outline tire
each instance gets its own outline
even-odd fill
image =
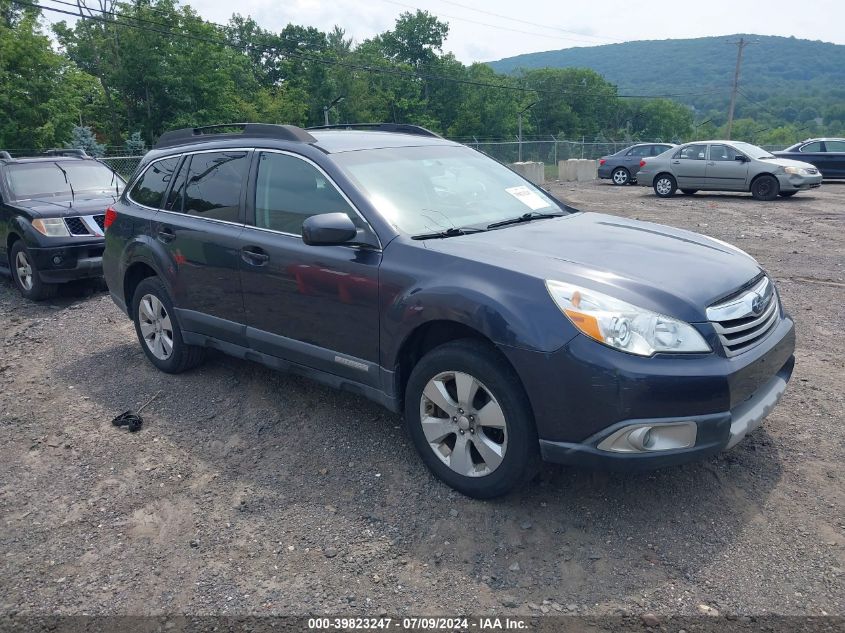
[[[693,195],[699,191],[696,189],[681,189],[681,192],[685,195]]]
[[[780,191],[779,190],[778,195],[785,198],[794,196],[794,195],[798,193],[798,190],[793,190],[791,191]]]
[[[184,344],[172,301],[162,281],[156,277],[149,277],[142,280],[136,288],[132,301],[132,316],[137,336],[144,352],[151,363],[163,372],[174,374],[180,373],[198,365],[205,359],[205,348]]]
[[[419,361],[411,373],[405,392],[405,422],[409,433],[424,463],[442,481],[463,494],[473,498],[486,499],[503,495],[524,484],[536,474],[541,464],[538,439],[531,408],[517,375],[494,348],[478,341],[467,339],[446,344],[432,350]],[[458,396],[458,382],[465,394],[474,393],[476,397],[467,399]],[[465,448],[464,452],[456,453],[458,447]]]
[[[751,193],[754,199],[764,201],[771,201],[776,199],[779,193],[779,183],[776,177],[769,174],[764,174],[757,177],[751,184]]]
[[[654,191],[657,196],[663,198],[668,198],[673,196],[677,189],[677,183],[674,177],[671,174],[663,173],[655,177],[653,184]]]
[[[38,271],[32,257],[23,241],[19,240],[13,243],[10,253],[10,271],[15,284],[22,296],[30,300],[41,301],[56,295],[57,285],[41,281]]]
[[[631,180],[630,173],[625,167],[619,167],[614,169],[611,175],[611,179],[614,185],[621,186],[627,185]]]

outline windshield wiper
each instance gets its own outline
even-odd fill
[[[76,203],[75,202],[75,193],[72,185],[68,177],[66,170],[61,167],[58,163],[54,163],[58,169],[62,172],[67,183],[70,189],[71,194],[72,198],[72,204]]]
[[[561,212],[547,213],[532,211],[517,217],[495,222],[487,225],[486,229],[492,229],[505,226],[532,221],[532,220],[550,218],[563,216],[565,214]]]
[[[451,227],[444,230],[422,234],[414,235],[410,238],[416,240],[421,240],[437,238],[446,238],[471,234],[484,231],[486,229],[473,227],[465,227],[461,228],[455,227]]]

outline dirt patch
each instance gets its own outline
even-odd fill
[[[576,207],[687,228],[731,242],[753,254],[774,277],[798,328],[797,367],[784,400],[760,429],[733,450],[701,463],[631,477],[548,466],[528,488],[494,503],[467,500],[433,479],[418,460],[396,416],[367,401],[249,363],[215,354],[203,367],[178,377],[159,373],[144,359],[131,325],[101,289],[73,288],[44,305],[22,301],[8,281],[0,282],[0,540],[2,546],[0,612],[146,614],[463,613],[700,614],[703,608],[738,614],[845,614],[845,360],[845,237],[845,185],[830,184],[787,200],[761,204],[747,196],[697,194],[659,201],[648,189],[597,184],[551,186],[553,193]],[[144,428],[133,435],[109,423],[116,414],[139,406],[163,390],[144,412]]]

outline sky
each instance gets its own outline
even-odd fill
[[[585,0],[521,0],[302,0],[239,0],[236,4],[228,0],[187,0],[204,18],[217,22],[226,22],[234,11],[253,17],[263,28],[278,31],[290,22],[328,30],[337,24],[346,30],[348,36],[360,41],[391,28],[399,14],[419,8],[431,12],[450,24],[450,34],[444,47],[464,63],[494,60],[523,53],[646,39],[686,38],[743,33],[787,36],[845,44],[845,0],[709,0],[694,2],[687,0]]]

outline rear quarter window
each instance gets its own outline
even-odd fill
[[[167,188],[180,157],[173,157],[152,162],[129,192],[128,196],[131,201],[144,206],[156,209],[160,207],[163,195]]]

